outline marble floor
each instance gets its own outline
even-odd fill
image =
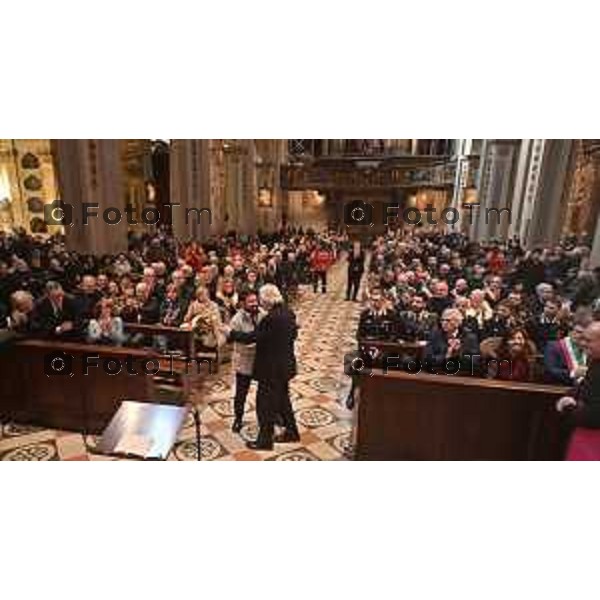
[[[352,349],[360,308],[359,304],[345,302],[345,267],[338,263],[331,271],[329,292],[325,295],[315,294],[308,287],[302,288],[294,308],[301,328],[297,348],[299,371],[291,386],[293,404],[301,435],[301,443],[289,445],[276,445],[273,452],[255,452],[247,450],[245,442],[256,436],[256,421],[254,411],[255,384],[252,389],[243,430],[239,436],[231,432],[232,416],[232,374],[229,365],[224,365],[218,374],[207,379],[193,393],[194,400],[202,410],[202,460],[342,460],[351,456],[351,414],[343,405],[350,383],[343,371],[343,353]],[[93,446],[95,440],[91,437],[84,441],[83,436],[78,434],[5,424],[0,430],[0,460],[113,460],[86,452],[86,446]],[[168,460],[197,460],[197,453],[193,420],[190,416]]]

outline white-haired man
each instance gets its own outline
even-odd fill
[[[568,424],[574,429],[567,455],[567,460],[580,461],[591,460],[598,461],[600,457],[600,322],[594,322],[585,329],[582,343],[588,356],[588,366],[585,378],[578,385],[571,394],[561,399],[557,405],[557,410],[566,415]]]
[[[555,298],[555,292],[554,288],[551,284],[544,282],[536,286],[535,291],[536,295],[531,307],[531,312],[537,316],[541,315],[547,302]]]
[[[449,367],[452,373],[456,367],[458,371],[470,368],[478,362],[479,348],[479,342],[476,334],[462,329],[463,325],[463,315],[458,309],[448,308],[442,314],[439,329],[433,331],[427,349],[426,358],[429,364],[434,367]]]
[[[558,403],[557,408],[560,413],[570,413],[571,422],[577,426],[593,429],[600,429],[600,322],[594,322],[588,326],[583,334],[582,344],[587,352],[589,363],[585,377],[571,395],[562,398]]]
[[[297,369],[294,345],[298,330],[295,314],[285,306],[281,293],[275,285],[266,284],[259,291],[260,304],[266,313],[254,332],[237,339],[246,343],[256,343],[256,351],[254,367],[254,377],[258,382],[256,406],[259,431],[257,439],[247,444],[251,450],[272,450],[274,441],[282,443],[292,443],[301,441],[291,403],[289,391],[289,382],[295,377]],[[274,440],[274,427],[277,417],[281,419],[286,433]]]

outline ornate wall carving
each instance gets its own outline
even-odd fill
[[[600,185],[600,156],[590,143],[596,140],[576,140],[575,145],[571,180],[567,195],[567,212],[563,231],[563,235],[574,235],[585,237],[593,235],[595,229],[598,210],[598,189]]]
[[[58,197],[57,184],[50,144],[50,140],[38,139],[19,140],[15,139],[0,140],[0,228],[23,227],[28,231],[40,232],[44,230],[43,215],[43,207]]]
[[[210,165],[210,191],[211,205],[213,213],[213,226],[215,234],[220,235],[226,232],[226,166],[223,145],[224,140],[220,139],[209,139]]]
[[[51,202],[60,196],[50,139],[31,139],[29,140],[0,140],[0,227],[23,227],[31,231],[42,227],[44,205]],[[150,176],[151,160],[151,140],[121,140],[125,201],[141,209],[147,202],[146,186]],[[96,140],[88,140],[90,167],[89,174],[91,187],[95,189],[98,184],[98,174]],[[51,227],[50,233],[56,229]]]

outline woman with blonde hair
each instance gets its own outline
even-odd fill
[[[97,317],[90,320],[88,325],[87,338],[89,343],[103,343],[121,345],[125,342],[126,337],[124,333],[123,321],[120,317],[115,316],[113,299],[108,298],[101,299],[96,307]]]
[[[467,312],[467,316],[476,320],[479,330],[483,329],[486,322],[490,320],[493,316],[493,311],[489,304],[485,298],[485,294],[483,290],[477,289],[471,292],[470,299],[471,305]]]
[[[235,281],[231,278],[222,278],[219,282],[216,297],[216,302],[220,309],[222,318],[224,322],[229,322],[236,313],[237,311],[239,301],[239,297],[235,287]]]
[[[200,343],[203,348],[212,350],[217,349],[224,345],[226,340],[222,321],[218,305],[210,299],[210,294],[208,288],[202,286],[197,288],[195,298],[190,304],[182,326],[183,328],[195,331],[197,337]]]

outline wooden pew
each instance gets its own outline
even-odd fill
[[[159,324],[150,325],[148,324],[124,323],[125,332],[129,335],[141,334],[148,338],[152,338],[156,336],[163,336],[172,343],[181,354],[181,360],[177,361],[184,364],[187,358],[202,359],[210,362],[211,372],[217,372],[220,362],[219,350],[204,352],[197,349],[195,333],[191,330],[177,327],[170,327]]]
[[[387,356],[396,356],[400,357],[409,356],[410,358],[422,360],[424,359],[427,347],[427,342],[408,342],[400,340],[396,341],[385,341],[362,339],[358,344],[361,352],[368,352],[374,349],[380,358]]]
[[[0,403],[0,420],[55,429],[97,434],[101,432],[116,412],[123,399],[154,401],[154,379],[142,372],[143,365],[156,356],[146,350],[30,339],[16,342],[9,353],[3,353],[0,363],[0,380],[4,381]],[[73,371],[72,376],[47,376],[45,370],[47,357],[57,352],[63,352],[72,357]],[[117,375],[108,375],[103,368],[103,361],[110,359],[124,364],[128,359],[132,371],[137,371],[137,375],[130,375],[125,368]],[[100,364],[99,368],[90,368],[88,376],[83,373],[84,356],[98,356]]]
[[[154,325],[133,323],[124,323],[125,332],[130,335],[141,334],[148,337],[152,337],[160,335],[164,336],[170,341],[175,342],[178,348],[183,352],[185,356],[195,356],[195,337],[193,331],[188,330],[177,327],[170,327],[159,324]]]
[[[355,435],[356,457],[360,460],[558,460],[563,459],[566,441],[566,432],[560,417],[555,410],[556,401],[566,393],[566,388],[533,384],[505,382],[467,377],[397,372],[384,373],[377,369],[372,375],[361,376],[360,398],[355,409]]]
[[[396,358],[409,358],[413,360],[419,360],[423,363],[427,353],[427,342],[423,341],[413,342],[407,342],[402,340],[394,341],[383,341],[363,339],[359,341],[359,348],[361,352],[375,351],[379,359],[374,362],[381,367],[385,357]],[[531,356],[531,382],[544,383],[544,355],[537,353]],[[492,356],[481,352],[481,358],[491,360]]]

